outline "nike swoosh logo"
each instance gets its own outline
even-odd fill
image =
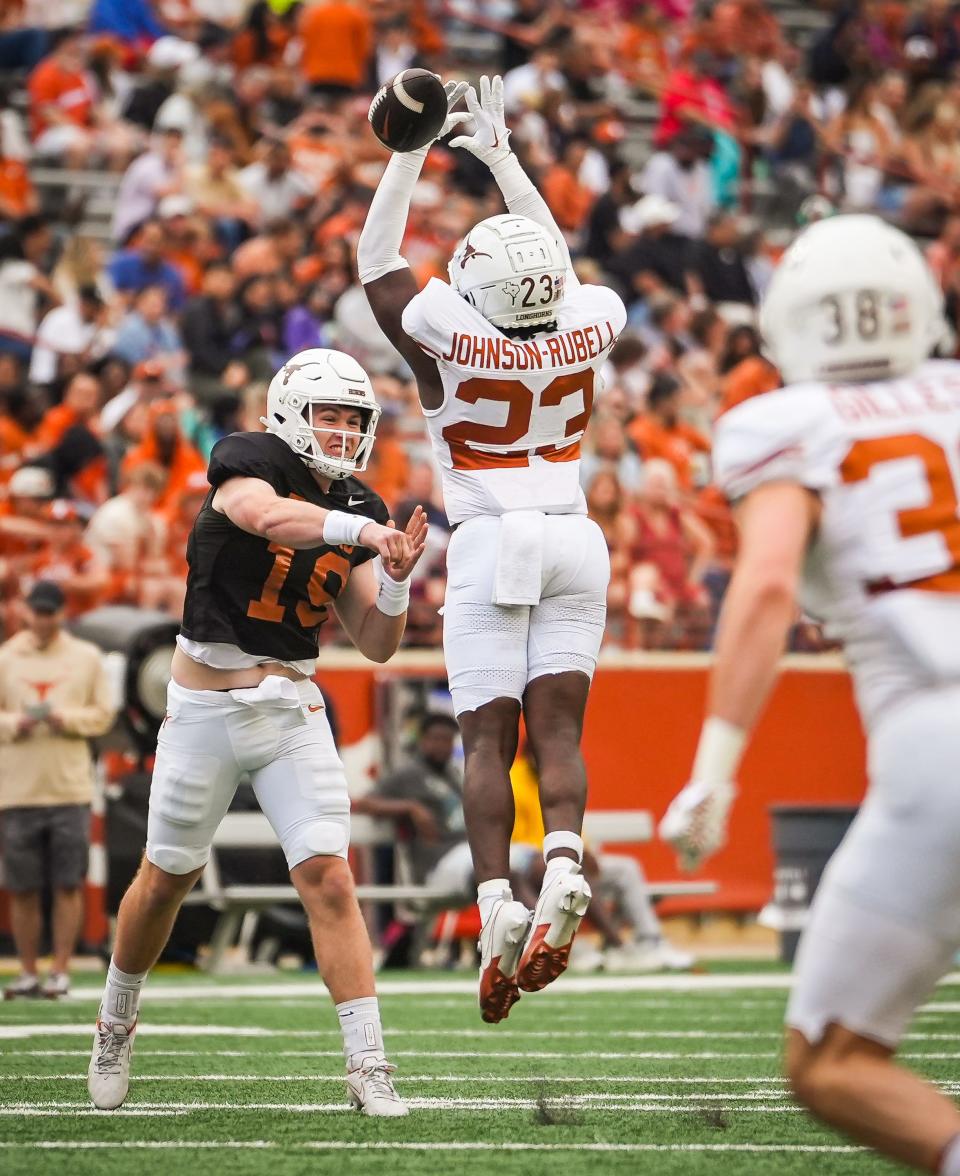
[[[312,713],[323,710],[324,708],[323,704],[311,704],[307,706],[307,710]]]
[[[352,496],[350,496],[347,501],[347,506],[350,507],[358,505],[365,501],[364,497],[355,498]]]

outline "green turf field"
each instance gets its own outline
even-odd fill
[[[789,1102],[779,1075],[780,1030],[787,976],[769,970],[682,978],[565,978],[541,995],[525,996],[501,1026],[482,1025],[469,980],[459,973],[384,977],[382,1003],[388,1048],[399,1067],[398,1086],[413,1108],[408,1119],[388,1121],[367,1120],[346,1109],[339,1035],[332,1010],[316,979],[304,976],[221,982],[196,973],[157,973],[143,1000],[130,1098],[119,1112],[94,1112],[86,1102],[85,1073],[100,983],[86,977],[67,1001],[0,1003],[0,1173],[11,1176],[214,1173],[279,1176],[297,1173],[445,1175],[572,1173],[836,1174],[896,1171],[814,1125]],[[944,986],[918,1016],[904,1051],[921,1071],[960,1093],[959,986]]]

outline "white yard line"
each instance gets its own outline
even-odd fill
[[[783,1085],[786,1080],[779,1076],[718,1077],[710,1075],[675,1077],[618,1075],[583,1073],[576,1075],[549,1075],[537,1074],[528,1076],[472,1073],[473,1074],[411,1075],[402,1073],[402,1083],[448,1083],[469,1084],[474,1083],[529,1084],[533,1083],[550,1084],[652,1084],[656,1085],[677,1084],[729,1084],[750,1086],[760,1084]],[[344,1073],[309,1075],[303,1081],[340,1083],[344,1082]],[[142,1052],[137,1056],[141,1059],[158,1056],[183,1056],[176,1051],[158,1051],[154,1053]],[[62,1051],[72,1056],[88,1057],[88,1051]],[[168,1080],[175,1081],[185,1079],[182,1074]],[[137,1081],[142,1075],[134,1074],[133,1081]],[[22,1077],[17,1074],[13,1080],[18,1080]]]
[[[560,1115],[568,1111],[611,1111],[655,1114],[680,1112],[693,1113],[708,1108],[691,1100],[684,1102],[653,1101],[639,1096],[628,1096],[620,1100],[597,1096],[591,1099],[565,1097],[561,1099],[506,1098],[409,1098],[405,1100],[411,1110],[462,1111],[466,1112],[534,1110],[545,1105]],[[172,1104],[164,1108],[131,1106],[123,1109],[125,1117],[182,1116],[198,1112],[228,1110],[232,1113],[270,1111],[296,1114],[313,1113],[354,1113],[354,1108],[344,1099],[337,1102],[306,1104],[265,1104],[253,1105],[225,1103]],[[723,1103],[711,1102],[708,1109],[712,1112],[761,1114],[800,1113],[801,1108],[781,1101],[758,1102],[733,1098]],[[0,1110],[0,1116],[47,1117],[84,1117],[100,1113],[86,1105],[82,1107],[23,1107]]]
[[[188,1112],[177,1107],[144,1109],[134,1108],[121,1108],[117,1110],[101,1110],[91,1107],[88,1102],[82,1109],[67,1111],[37,1106],[12,1109],[0,1108],[0,1116],[29,1117],[64,1117],[64,1115],[84,1117],[160,1117],[183,1116]]]
[[[730,974],[679,974],[631,976],[564,976],[560,984],[544,990],[542,996],[639,992],[692,992],[758,990],[787,990],[793,980],[789,973],[734,973]],[[215,1000],[226,997],[253,998],[283,998],[326,995],[325,985],[318,979],[310,982],[256,983],[237,985],[191,983],[182,985],[150,984],[145,990],[151,998],[178,1001]],[[432,996],[462,995],[476,997],[477,981],[473,978],[437,980],[394,980],[378,978],[377,986],[379,995]],[[98,1002],[103,994],[99,988],[74,988],[65,1000]]]
[[[499,1028],[475,1029],[446,1028],[434,1029],[405,1029],[388,1027],[389,1038],[439,1038],[491,1040],[506,1038],[555,1041],[560,1034],[566,1039],[595,1040],[599,1039],[660,1040],[780,1040],[783,1031],[703,1030],[519,1030]],[[302,1037],[339,1039],[339,1029],[289,1029],[279,1030],[253,1026],[165,1025],[146,1020],[138,1028],[138,1033],[156,1036],[173,1036]],[[44,1023],[0,1027],[0,1038],[16,1039],[34,1036],[87,1035],[93,1031],[90,1023],[52,1025]],[[960,1041],[960,1034],[911,1034],[912,1039],[946,1040]]]
[[[698,1100],[732,1103],[780,1103],[788,1098],[786,1090],[723,1092],[687,1091],[668,1094],[603,1092],[582,1094],[543,1095],[536,1098],[509,1096],[458,1096],[446,1098],[413,1097],[406,1100],[410,1105],[470,1106],[476,1104],[494,1104],[506,1106],[535,1106],[542,1101],[551,1105],[587,1107],[603,1103],[618,1105],[634,1102],[655,1105],[680,1103],[686,1107]],[[283,1103],[190,1100],[186,1101],[151,1101],[137,1102],[124,1110],[234,1110],[241,1111],[267,1110],[299,1113],[331,1104]],[[19,1111],[44,1110],[77,1110],[90,1109],[89,1100],[52,1100],[48,1101],[20,1101],[0,1103],[0,1113],[14,1114]]]
[[[215,1150],[219,1149],[292,1151],[297,1150],[466,1152],[506,1151],[513,1152],[736,1153],[771,1154],[803,1153],[808,1154],[838,1154],[859,1153],[865,1150],[852,1145],[758,1144],[707,1144],[695,1143],[677,1144],[584,1142],[564,1144],[552,1143],[488,1142],[428,1142],[346,1141],[340,1140],[281,1143],[272,1140],[220,1141],[150,1141],[125,1139],[117,1141],[85,1141],[49,1140],[28,1142],[0,1142],[0,1149],[74,1150],[125,1149],[152,1150]]]
[[[670,1029],[594,1029],[574,1030],[566,1029],[536,1030],[505,1028],[424,1028],[408,1029],[388,1027],[389,1038],[434,1038],[471,1039],[491,1041],[509,1039],[534,1040],[556,1040],[558,1036],[576,1040],[724,1040],[779,1041],[783,1035],[782,1030]],[[278,1029],[262,1026],[164,1024],[147,1020],[138,1025],[138,1036],[274,1038],[338,1039],[338,1028],[306,1029]],[[42,1022],[0,1025],[0,1039],[15,1040],[36,1037],[91,1035],[91,1022],[61,1023]],[[960,1033],[932,1032],[914,1032],[905,1035],[904,1041],[960,1042]]]

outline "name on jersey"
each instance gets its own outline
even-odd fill
[[[606,321],[602,326],[598,324],[547,335],[541,340],[517,342],[507,339],[454,332],[449,351],[441,356],[442,361],[464,368],[494,369],[498,371],[524,371],[571,367],[578,364],[585,364],[599,356],[615,342],[616,334],[610,322]]]
[[[882,388],[831,386],[830,393],[832,402],[841,418],[851,424],[872,420],[895,419],[927,413],[954,413],[958,406],[957,395],[960,391],[960,378],[939,377],[935,380],[919,378],[901,382],[891,382]]]

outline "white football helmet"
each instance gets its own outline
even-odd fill
[[[918,248],[907,235],[873,215],[851,214],[824,219],[808,227],[787,250],[771,281],[760,310],[760,326],[770,354],[788,384],[809,381],[854,382],[905,375],[927,359],[944,334],[942,291]]]
[[[366,468],[374,442],[375,431],[382,411],[376,401],[369,377],[357,361],[347,353],[321,348],[313,348],[296,353],[273,377],[267,393],[267,416],[260,419],[269,432],[279,436],[307,465],[326,477],[337,480],[362,471]],[[330,405],[347,406],[361,409],[363,424],[360,433],[314,424],[314,410]],[[329,433],[340,433],[345,437],[360,437],[353,457],[332,457],[322,450]]]
[[[567,266],[565,254],[551,233],[543,226],[524,216],[502,214],[485,219],[477,224],[458,245],[448,265],[448,273],[452,287],[494,325],[501,329],[543,326],[554,321],[563,298]]]

